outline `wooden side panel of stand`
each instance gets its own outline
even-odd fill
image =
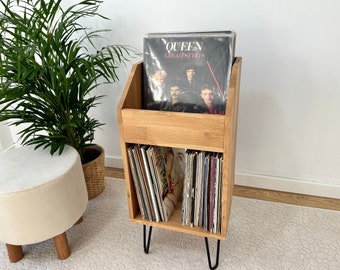
[[[225,115],[215,115],[142,110],[142,63],[138,63],[133,66],[127,83],[117,109],[120,132],[121,145],[129,208],[129,213],[131,221],[142,224],[201,236],[219,239],[225,239],[226,237],[232,199],[232,194],[234,182],[235,164],[235,154],[239,89],[241,66],[241,58],[236,58],[233,68],[228,97],[227,111]],[[180,219],[181,211],[181,204],[179,203],[171,217],[169,222],[150,222],[141,218],[140,212],[132,179],[126,149],[130,143],[134,143],[185,148],[218,152],[222,152],[224,156],[223,178],[222,189],[222,221],[221,234],[213,234],[209,232],[204,232],[202,228],[198,227],[190,227],[181,225]]]
[[[142,62],[133,65],[130,74],[123,92],[119,103],[117,109],[119,120],[121,121],[120,113],[122,109],[126,108],[137,109],[142,109],[142,97],[143,77]]]
[[[118,123],[120,132],[120,141],[123,161],[125,180],[127,193],[129,214],[131,220],[140,212],[135,189],[134,187],[127,155],[127,146],[124,133],[124,124],[122,114],[124,108],[140,109],[135,111],[141,111],[142,105],[142,91],[141,91],[143,82],[142,75],[142,63],[137,63],[132,66],[131,71],[117,108]],[[137,121],[139,119],[134,119]]]
[[[226,134],[224,137],[224,151],[223,149],[224,157],[223,178],[222,187],[222,218],[221,231],[225,238],[227,233],[233,193],[234,185],[235,171],[236,149],[237,128],[238,112],[239,99],[240,81],[241,70],[242,62],[242,58],[238,57],[235,61],[232,72],[229,90],[228,95],[228,99],[226,115],[225,128],[224,134]]]

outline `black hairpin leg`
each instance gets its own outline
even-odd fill
[[[148,239],[146,242],[146,225],[143,225],[143,237],[144,251],[147,255],[148,254],[150,245],[150,241],[152,232],[152,226],[150,226],[149,230]]]
[[[213,267],[211,264],[211,258],[209,248],[208,238],[206,237],[205,236],[205,241],[207,256],[208,258],[209,268],[213,270],[213,269],[217,269],[219,261],[220,244],[220,240],[217,240],[217,244],[216,257],[215,265]]]

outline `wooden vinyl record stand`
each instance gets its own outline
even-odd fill
[[[238,110],[239,93],[242,58],[237,56],[233,64],[226,111],[226,115],[202,114],[148,110],[142,109],[142,94],[143,78],[142,63],[134,64],[117,108],[122,153],[126,183],[130,221],[143,225],[144,252],[148,254],[152,229],[154,227],[205,237],[206,250],[210,269],[217,269],[219,260],[220,240],[226,239],[233,192],[235,169],[235,156]],[[206,151],[221,152],[224,158],[221,205],[222,209],[221,228],[221,234],[214,234],[210,232],[204,231],[202,227],[193,227],[181,225],[181,201],[177,205],[168,222],[152,222],[142,218],[137,199],[136,192],[129,165],[127,149],[130,144],[141,144],[173,147]],[[212,266],[210,256],[208,238],[217,239],[216,263]],[[146,237],[146,226],[150,226],[147,240]]]

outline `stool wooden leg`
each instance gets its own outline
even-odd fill
[[[70,250],[66,234],[66,232],[63,233],[54,237],[53,238],[54,244],[56,249],[57,255],[59,259],[63,260],[69,257],[71,253]]]
[[[75,224],[76,225],[80,224],[83,220],[83,219],[82,215]]]
[[[23,257],[24,255],[23,250],[21,245],[17,245],[7,244],[6,243],[7,251],[9,258],[10,262],[14,263],[20,261]]]

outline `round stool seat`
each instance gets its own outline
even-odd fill
[[[88,202],[88,196],[81,163],[78,152],[72,147],[66,146],[61,155],[56,154],[51,156],[48,149],[39,149],[35,150],[30,147],[26,147],[14,148],[0,154],[0,241],[14,245],[21,245],[30,244],[46,240],[63,233],[74,225],[82,215],[86,209]]]

